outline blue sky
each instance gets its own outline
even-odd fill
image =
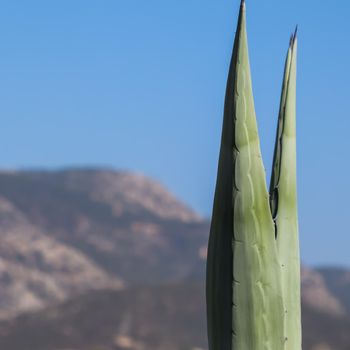
[[[158,179],[174,193],[205,216],[210,216],[216,173],[226,79],[236,23],[239,0],[171,0],[165,1],[117,0],[95,1],[89,0],[33,1],[5,0],[0,2],[0,119],[0,166],[4,168],[56,168],[70,166],[98,165],[138,171]],[[303,260],[308,264],[327,264],[350,265],[350,229],[348,224],[350,212],[350,160],[348,153],[350,146],[350,117],[347,105],[350,99],[350,88],[349,1],[315,1],[247,0],[248,30],[255,100],[263,155],[268,176],[271,162],[284,59],[291,31],[299,23],[298,111],[298,170],[300,230]]]

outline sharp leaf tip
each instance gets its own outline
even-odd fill
[[[295,41],[297,37],[298,31],[298,25],[296,25],[296,26],[293,37],[293,41]]]

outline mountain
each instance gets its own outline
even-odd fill
[[[342,268],[328,267],[324,267],[322,268],[318,268],[317,271],[323,278],[326,283],[328,288],[337,299],[341,301],[348,313],[350,313],[350,271],[346,269]]]
[[[26,171],[0,172],[0,321],[0,348],[10,350],[95,350],[118,349],[144,350],[153,349],[195,350],[206,349],[204,287],[206,251],[210,223],[178,200],[156,181],[138,174],[102,169],[70,169],[59,171]],[[302,268],[303,321],[304,325],[304,350],[349,349],[350,342],[345,330],[349,328],[349,271],[345,270]]]
[[[33,225],[8,201],[0,197],[0,318],[9,318],[20,312],[45,307],[53,302],[62,301],[73,295],[84,292],[89,289],[120,288],[124,285],[118,278],[113,276],[95,264],[89,257],[54,239]]]
[[[304,305],[316,310],[321,313],[336,317],[344,316],[347,312],[346,306],[343,302],[343,299],[337,297],[337,293],[344,294],[345,290],[342,288],[332,289],[329,283],[319,271],[304,267],[302,267],[301,275],[302,289],[302,298]]]
[[[40,171],[6,172],[0,174],[0,318],[11,317],[22,311],[35,310],[92,289],[119,288],[137,284],[152,284],[177,281],[196,277],[203,278],[204,270],[205,249],[207,241],[208,223],[180,202],[156,182],[140,175],[106,170],[67,170],[54,172]]]

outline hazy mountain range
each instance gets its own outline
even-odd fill
[[[51,172],[39,171],[0,172],[0,348],[8,350],[191,350],[207,349],[205,323],[204,278],[209,222],[179,201],[158,183],[141,175],[107,170],[84,169]],[[345,269],[325,268],[317,270],[302,268],[303,298],[304,350],[350,350],[350,271]]]

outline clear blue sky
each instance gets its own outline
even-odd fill
[[[77,165],[100,165],[139,171],[158,179],[182,199],[206,216],[210,215],[215,181],[226,78],[236,23],[239,0],[149,0],[114,0],[98,1],[86,0],[36,1],[2,0],[0,6],[0,166],[4,168],[42,167],[49,168]],[[327,1],[247,0],[248,28],[255,99],[263,154],[268,174],[271,162],[284,58],[291,30],[299,23],[298,140],[298,166],[300,225],[303,260],[309,264],[335,264],[350,265],[350,229],[348,224],[350,215],[350,158],[349,71],[350,53],[350,4],[349,0]]]

